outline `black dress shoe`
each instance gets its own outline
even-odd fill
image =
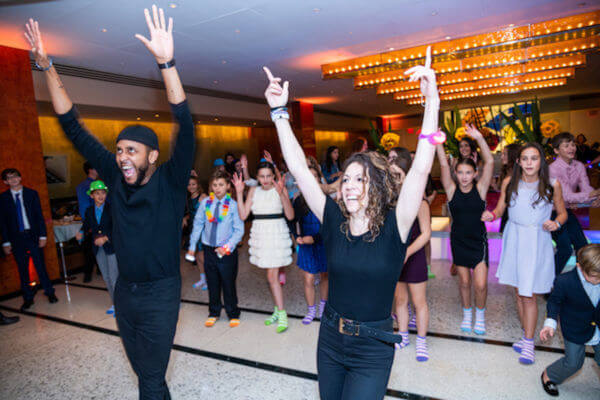
[[[30,308],[34,303],[34,301],[32,300],[25,300],[23,304],[20,309],[22,311],[24,311]]]
[[[48,295],[48,299],[50,303],[54,303],[58,302],[58,299],[55,294],[50,294],[52,295]]]
[[[19,321],[19,317],[17,316],[10,317],[6,316],[1,313],[0,314],[0,325],[7,325],[15,323]]]
[[[544,373],[542,373],[541,378],[541,382],[546,393],[550,395],[555,397],[559,395],[558,387],[557,386],[553,381],[549,380],[546,382],[544,382]]]

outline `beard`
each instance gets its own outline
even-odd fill
[[[146,178],[147,172],[149,168],[149,164],[147,161],[144,165],[137,168],[137,178],[133,186],[141,186],[142,181]]]

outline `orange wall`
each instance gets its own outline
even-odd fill
[[[38,191],[40,198],[48,232],[48,243],[44,251],[46,264],[50,278],[54,279],[59,277],[59,266],[52,228],[52,224],[40,133],[28,52],[21,50],[0,46],[0,69],[2,73],[0,77],[0,109],[0,169],[11,167],[17,168],[23,176],[23,184]],[[20,290],[20,282],[16,264],[12,255],[5,258],[0,258],[0,295]],[[0,192],[9,189],[0,181]]]

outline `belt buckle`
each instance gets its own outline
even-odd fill
[[[350,336],[359,336],[360,330],[360,326],[356,324],[355,325],[355,321],[349,319],[341,318],[340,316],[338,323],[339,333]],[[350,327],[353,329],[346,329]]]

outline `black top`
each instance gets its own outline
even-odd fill
[[[173,114],[180,126],[171,159],[159,166],[146,185],[136,186],[128,185],[124,180],[114,154],[110,152],[81,126],[77,119],[77,114],[74,107],[67,113],[59,116],[59,120],[65,133],[79,151],[98,171],[109,188],[108,192],[113,220],[113,244],[118,261],[120,278],[130,282],[146,282],[179,275],[182,222],[186,200],[186,190],[193,162],[195,142],[193,121],[186,101],[176,105],[171,105]]]
[[[401,241],[394,208],[389,210],[379,234],[372,243],[364,240],[369,233],[357,237],[350,235],[350,241],[340,227],[345,219],[337,203],[327,195],[321,232],[326,251],[329,276],[329,305],[343,317],[362,322],[385,320],[390,317],[396,284],[402,269],[407,245]]]
[[[477,186],[473,184],[472,189],[466,193],[462,192],[457,185],[452,199],[448,204],[452,219],[451,232],[454,235],[459,235],[479,240],[485,235],[486,231],[485,224],[481,220],[481,214],[485,211],[486,201],[482,200],[478,191]]]
[[[595,332],[596,326],[600,325],[600,301],[595,307],[592,303],[583,286],[577,270],[577,267],[569,272],[559,275],[555,279],[553,289],[547,302],[547,317],[556,320],[560,319],[561,328],[564,339],[577,344],[584,344],[592,338]]]
[[[91,235],[92,239],[92,243],[94,254],[97,254],[99,247],[94,244],[93,241],[98,237],[107,236],[108,240],[102,247],[107,254],[114,254],[114,249],[112,243],[112,218],[110,210],[110,205],[105,201],[100,221],[99,224],[96,217],[96,207],[94,203],[86,209],[83,222],[82,230],[87,235]]]

